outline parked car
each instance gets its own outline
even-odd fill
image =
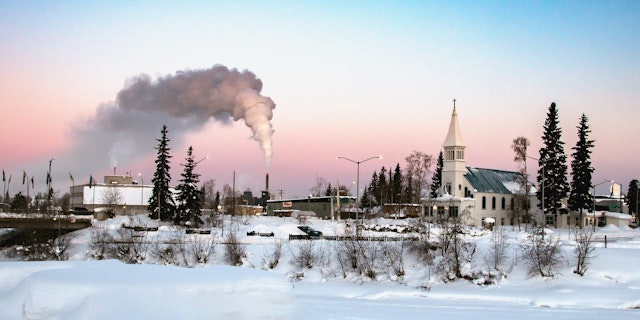
[[[323,233],[312,228],[308,226],[298,226],[298,230],[299,229],[304,232],[308,235],[314,237],[320,237],[324,234]]]
[[[70,214],[81,215],[92,215],[93,213],[86,208],[84,207],[75,207],[70,210],[69,211]]]

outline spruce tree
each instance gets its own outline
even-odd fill
[[[431,199],[435,199],[440,195],[438,194],[442,184],[442,178],[443,164],[444,166],[443,159],[443,153],[444,152],[440,151],[437,161],[436,167],[432,178],[430,197]]]
[[[567,180],[567,171],[566,156],[564,152],[564,143],[561,139],[562,131],[559,126],[558,111],[555,103],[552,103],[548,111],[544,126],[544,133],[542,137],[544,146],[539,150],[539,158],[538,163],[539,167],[537,179],[540,187],[537,193],[537,197],[540,202],[539,207],[544,202],[543,214],[550,212],[556,216],[556,220],[562,206],[562,201],[567,195],[569,191],[569,184]],[[542,199],[543,189],[544,187],[544,200]],[[542,223],[547,224],[543,220]]]
[[[150,212],[149,217],[153,219],[159,219],[164,221],[168,221],[174,218],[175,210],[175,204],[172,193],[169,187],[169,184],[171,180],[170,173],[170,158],[172,157],[169,153],[170,149],[168,146],[169,139],[167,137],[168,130],[166,125],[163,125],[161,132],[161,139],[156,139],[159,143],[155,149],[158,150],[158,155],[155,161],[156,165],[156,170],[152,179],[153,189],[153,193],[149,201],[148,210]]]
[[[181,175],[180,183],[176,188],[178,192],[177,199],[179,204],[177,210],[174,220],[175,223],[180,224],[187,224],[194,227],[198,227],[203,222],[201,218],[202,201],[203,192],[197,187],[200,175],[194,172],[197,163],[194,162],[193,153],[193,149],[191,146],[188,148],[186,162],[187,163],[183,164],[184,169]]]
[[[582,221],[583,210],[592,210],[594,200],[590,190],[592,183],[592,174],[594,170],[592,166],[591,159],[592,148],[594,147],[594,141],[588,139],[590,131],[588,124],[588,117],[583,113],[578,128],[578,140],[575,147],[572,148],[574,151],[572,155],[573,159],[571,163],[572,173],[571,189],[568,204],[570,209],[574,211],[580,211],[580,221]],[[580,227],[583,227],[581,222]]]
[[[401,168],[399,163],[397,163],[393,173],[392,188],[393,196],[396,203],[402,203],[406,202],[405,196],[404,198],[403,195],[403,180]]]

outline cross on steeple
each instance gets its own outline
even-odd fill
[[[454,97],[453,101],[453,105],[455,111],[455,104],[456,100]]]

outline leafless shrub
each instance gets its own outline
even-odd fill
[[[146,240],[147,232],[143,231],[135,231],[134,229],[126,228],[121,228],[116,231],[114,239],[117,258],[125,263],[134,264],[140,263],[145,260],[149,248],[149,244]]]
[[[323,248],[317,247],[315,240],[303,240],[296,250],[291,251],[292,258],[291,263],[295,266],[300,269],[305,269],[312,268],[315,266],[321,266],[324,262],[324,252]]]
[[[410,242],[408,246],[411,253],[415,254],[418,260],[419,261],[428,265],[433,265],[435,252],[438,248],[435,244],[430,242],[429,238],[425,237],[422,237],[417,240]]]
[[[198,264],[205,264],[209,262],[210,258],[214,251],[214,245],[213,241],[211,237],[204,237],[200,235],[192,235],[187,237],[188,240],[187,243],[188,244],[186,252],[188,256],[188,261],[190,262],[190,266]]]
[[[576,228],[574,231],[574,237],[576,245],[574,250],[577,260],[577,265],[574,273],[584,276],[587,270],[591,260],[594,257],[593,252],[595,251],[595,247],[592,239],[593,233],[592,229],[588,228],[580,230]]]
[[[489,273],[493,270],[497,271],[503,275],[505,274],[505,265],[507,258],[507,253],[509,246],[506,239],[504,228],[499,227],[493,229],[492,234],[491,243],[489,247],[489,251],[485,257],[485,263],[488,265]]]
[[[225,238],[224,243],[225,241],[225,258],[227,262],[231,265],[238,266],[242,265],[243,260],[246,256],[245,246],[241,244],[239,239],[235,232],[229,232]]]
[[[399,241],[389,241],[381,242],[380,245],[382,251],[382,255],[385,260],[387,265],[392,271],[395,276],[401,277],[405,275],[404,264],[404,252],[405,240]]]
[[[93,259],[100,260],[107,259],[115,257],[115,249],[113,241],[114,240],[110,233],[108,229],[102,226],[91,226],[90,240],[91,256]]]
[[[346,277],[350,273],[354,271],[361,272],[358,268],[359,264],[359,256],[358,249],[357,240],[353,239],[343,240],[334,242],[334,251],[338,265],[339,265],[342,272],[343,277]]]
[[[262,260],[263,260],[263,264],[266,268],[270,269],[274,269],[279,263],[282,253],[282,248],[283,246],[282,241],[276,241],[271,250],[266,253]]]
[[[165,265],[188,266],[188,262],[186,260],[184,235],[172,238],[165,242],[157,241],[153,244],[151,251],[152,256],[161,263]]]
[[[375,279],[378,273],[377,268],[378,263],[380,258],[380,249],[377,243],[370,241],[357,241],[356,243],[358,246],[358,253],[360,256],[358,260],[359,264],[358,268],[364,273],[364,275],[371,279]]]
[[[538,274],[544,277],[550,277],[554,276],[557,269],[561,266],[563,258],[558,239],[550,237],[544,238],[541,233],[536,232],[535,234],[529,236],[522,245],[522,250],[523,254],[522,258],[528,267],[528,273],[532,276]]]

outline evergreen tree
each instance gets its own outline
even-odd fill
[[[440,151],[437,161],[436,167],[432,178],[430,197],[432,199],[436,198],[440,195],[438,194],[442,184],[442,178],[443,164],[444,166],[443,159],[443,153],[444,152]]]
[[[388,200],[389,198],[389,184],[387,180],[387,176],[386,175],[387,169],[383,166],[380,171],[378,175],[378,193],[376,196],[378,203],[382,205],[389,202]]]
[[[638,204],[639,182],[636,178],[629,182],[627,198],[626,200],[628,204],[629,208],[629,213],[634,214],[636,214],[636,219],[638,219],[638,208],[639,210]]]
[[[213,208],[215,212],[219,212],[220,200],[220,192],[218,191],[216,191],[215,197],[213,205]]]
[[[379,196],[379,191],[378,176],[376,172],[375,171],[372,175],[371,181],[369,187],[368,187],[370,194],[371,195],[377,200]]]
[[[327,188],[325,192],[325,196],[331,196],[336,194],[334,188],[332,188],[331,183],[328,183]]]
[[[20,192],[16,193],[11,201],[11,205],[10,206],[11,210],[20,210],[26,212],[28,208],[28,200],[26,196],[25,196]]]
[[[150,212],[149,217],[153,219],[159,219],[166,221],[173,219],[175,212],[175,204],[171,190],[169,188],[169,184],[171,180],[169,171],[170,169],[170,158],[172,157],[169,153],[170,149],[168,146],[169,139],[167,137],[168,130],[166,125],[163,125],[161,132],[162,135],[161,139],[156,139],[159,143],[155,149],[158,150],[158,155],[155,161],[156,165],[156,170],[152,179],[153,189],[153,193],[149,201],[148,210]]]
[[[590,132],[588,124],[588,117],[583,114],[578,127],[578,140],[575,147],[572,148],[574,151],[572,155],[573,159],[571,163],[572,173],[571,189],[568,204],[570,209],[576,211],[580,211],[580,221],[582,221],[583,210],[591,210],[594,200],[590,190],[592,183],[592,174],[594,170],[592,166],[591,159],[592,148],[594,147],[594,141],[587,138]]]
[[[188,223],[192,226],[197,227],[203,222],[201,218],[203,192],[197,187],[200,175],[194,172],[196,164],[193,157],[193,149],[191,146],[188,148],[186,162],[187,163],[183,164],[184,170],[179,181],[180,183],[176,188],[178,192],[177,199],[179,204],[177,210],[174,220],[175,223],[180,224]]]
[[[397,163],[393,173],[392,187],[392,191],[395,203],[402,203],[406,202],[405,196],[404,198],[403,195],[403,178],[401,168],[399,163]]]
[[[557,216],[560,212],[562,205],[562,201],[567,195],[569,191],[569,184],[567,180],[567,171],[566,156],[564,152],[564,143],[561,139],[562,131],[559,127],[558,112],[555,103],[552,103],[548,111],[544,126],[544,133],[542,137],[544,146],[539,150],[539,158],[538,163],[539,167],[537,179],[541,188],[537,191],[537,197],[540,202],[540,207],[544,201],[544,213],[550,212]],[[544,200],[542,199],[543,189],[544,187]]]

